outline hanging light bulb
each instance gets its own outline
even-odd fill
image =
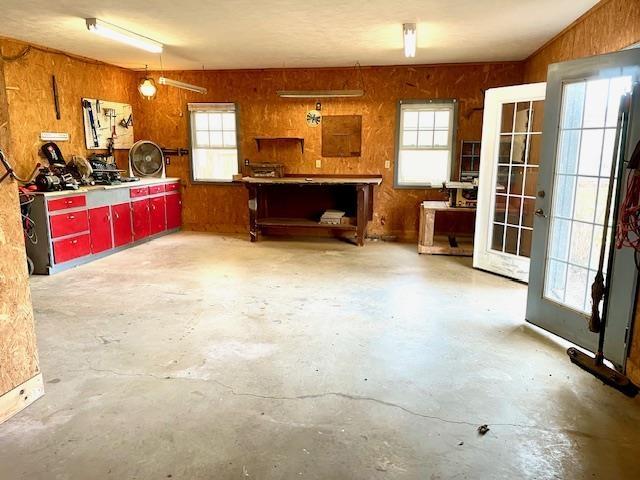
[[[147,73],[147,67],[145,64],[145,77],[138,86],[138,90],[143,97],[150,100],[155,97],[157,90],[155,83],[152,78],[149,77]]]

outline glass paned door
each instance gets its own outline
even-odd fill
[[[550,215],[549,253],[547,257],[544,285],[544,297],[567,307],[586,314],[591,311],[590,288],[597,271],[602,241],[607,194],[609,186],[620,99],[623,94],[631,91],[632,78],[628,75],[618,77],[567,82],[563,87],[563,96],[557,148],[557,163],[554,175],[554,198]],[[612,227],[610,223],[607,229],[610,239]]]
[[[628,159],[630,147],[640,141],[640,99],[638,94],[640,78],[640,50],[636,49],[550,65],[547,85],[538,191],[536,198],[526,320],[591,351],[596,351],[598,335],[589,331],[588,322],[591,309],[591,288],[598,266],[604,229],[611,239],[614,225],[604,225],[608,188],[613,181],[615,203],[620,201],[621,190],[617,186],[624,183],[625,170],[619,171],[620,180],[611,176],[621,99],[624,94],[633,91],[633,104],[628,124],[622,125],[619,134],[628,141],[619,145],[622,158]],[[604,266],[608,275],[608,303],[606,335],[604,339],[604,355],[619,368],[623,368],[626,358],[626,332],[633,316],[637,273],[632,249],[614,250],[612,263]]]
[[[529,259],[532,242],[533,223],[538,176],[544,107],[545,83],[491,89],[486,91],[479,181],[478,204],[474,245],[474,267],[527,282],[529,274]]]

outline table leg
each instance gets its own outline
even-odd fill
[[[369,195],[369,190],[368,185],[357,185],[357,219],[356,240],[358,246],[363,246],[366,233],[366,229],[368,221]]]
[[[249,198],[248,202],[249,214],[249,225],[250,241],[255,243],[258,239],[258,226],[257,222],[258,216],[257,208],[258,204],[258,188],[254,185],[248,185],[248,190]]]

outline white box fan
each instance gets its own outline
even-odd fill
[[[163,151],[158,145],[150,141],[142,140],[133,144],[129,152],[129,176],[134,177],[147,178],[151,177],[160,178],[165,178],[165,164]]]

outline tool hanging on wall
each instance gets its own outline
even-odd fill
[[[0,149],[0,164],[4,167],[6,171],[0,178],[0,183],[2,183],[5,179],[10,178],[22,183],[30,183],[34,177],[36,173],[41,166],[38,162],[28,179],[23,179],[17,175],[6,157],[6,156],[2,149]]]
[[[91,102],[87,100],[83,100],[83,106],[86,110],[89,118],[90,126],[90,130],[91,130],[94,147],[98,147],[99,143],[95,119]]]
[[[52,88],[56,118],[56,119],[60,121],[61,117],[58,92],[57,83],[55,75],[52,75]]]
[[[607,384],[619,390],[629,396],[635,396],[639,391],[626,376],[604,364],[604,346],[609,298],[608,292],[611,281],[614,252],[613,241],[610,246],[607,241],[609,233],[608,228],[603,228],[598,269],[592,287],[592,312],[589,321],[589,331],[599,334],[597,351],[594,358],[572,346],[567,352],[572,363],[589,372]],[[620,182],[613,181],[622,173],[625,154],[626,136],[629,124],[629,115],[631,100],[631,94],[626,94],[621,97],[609,182],[603,225],[609,225],[610,216],[613,214],[612,224],[617,225],[617,211],[613,206],[615,201],[620,195]],[[605,276],[604,270],[605,260],[608,266]],[[602,303],[602,314],[600,310],[600,303]]]

